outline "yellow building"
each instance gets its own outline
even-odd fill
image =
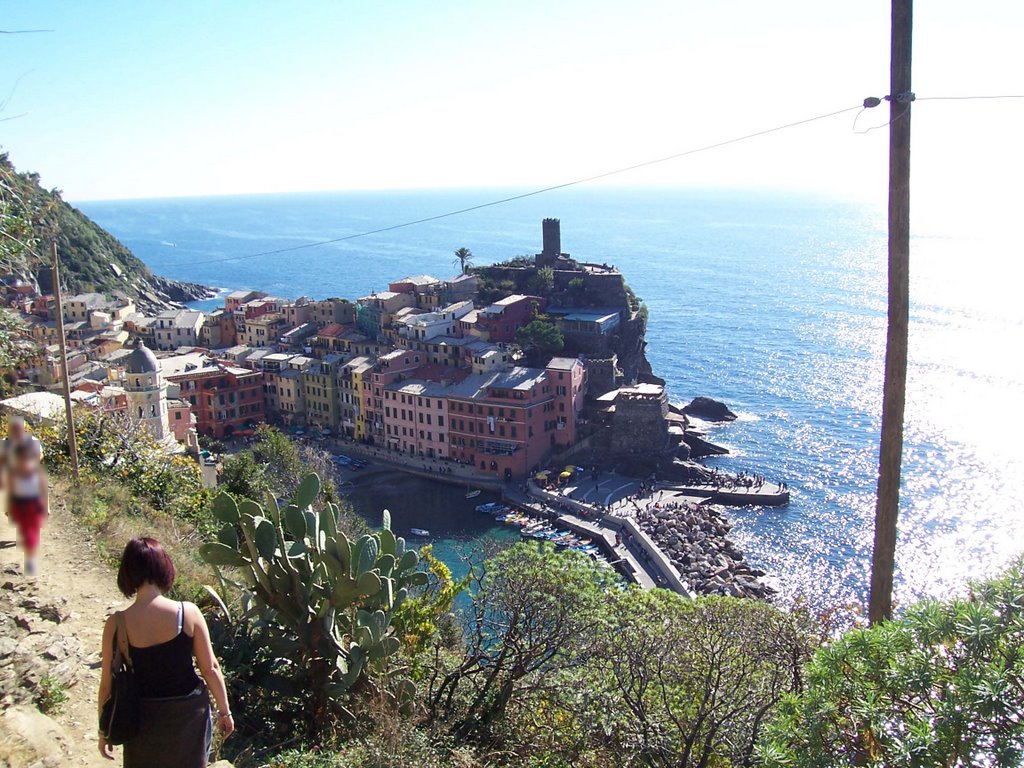
[[[358,440],[366,439],[370,433],[371,426],[367,421],[367,410],[365,406],[365,401],[370,395],[372,384],[374,366],[366,360],[353,368],[352,373],[353,395],[354,437]]]
[[[301,372],[307,424],[334,431],[339,428],[340,414],[337,380],[337,372],[341,359],[332,355],[312,364]]]

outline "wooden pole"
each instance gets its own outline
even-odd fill
[[[51,259],[52,287],[55,301],[56,317],[56,325],[60,348],[60,360],[61,374],[66,413],[66,420],[69,454],[73,475],[77,481],[79,475],[79,466],[77,450],[77,440],[72,403],[67,357],[67,350],[63,316],[63,305],[60,284],[59,268],[57,247],[55,241],[51,241]]]
[[[889,197],[888,218],[888,320],[873,557],[869,606],[870,623],[876,624],[892,617],[892,591],[900,489],[908,352],[909,290],[909,240],[911,105],[912,0],[892,0],[890,99]]]

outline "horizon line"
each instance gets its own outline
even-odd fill
[[[74,205],[95,203],[162,202],[240,198],[262,198],[315,195],[366,195],[375,194],[396,195],[400,194],[477,192],[502,194],[536,189],[529,185],[468,185],[464,186],[412,187],[375,187],[340,189],[317,189],[273,191],[198,193],[128,197],[67,198],[61,195],[65,202]],[[871,198],[867,195],[841,195],[835,190],[807,187],[774,186],[767,184],[755,184],[744,186],[721,184],[609,184],[588,185],[582,189],[601,192],[628,191],[752,192],[767,192],[790,196],[822,196],[838,202],[870,202]],[[550,192],[561,192],[566,190],[557,189]]]

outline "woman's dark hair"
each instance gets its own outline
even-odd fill
[[[172,560],[158,541],[148,537],[139,537],[129,541],[123,553],[117,579],[118,588],[127,597],[133,596],[144,583],[152,583],[162,591],[167,591],[174,582],[176,572]]]

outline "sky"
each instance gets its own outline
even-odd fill
[[[294,3],[231,0],[156,2],[0,1],[0,30],[49,29],[53,32],[0,35],[0,146],[21,170],[33,170],[71,201],[297,191],[463,187],[539,187],[601,172],[848,107],[888,92],[889,4],[880,0],[637,0],[395,1],[382,3],[317,0]],[[855,112],[605,180],[611,184],[786,188],[885,201],[888,114],[886,105],[858,116],[854,130]],[[996,101],[918,101],[912,113],[914,190],[950,208],[983,205],[1016,211],[1023,168],[1024,99]],[[919,0],[915,20],[914,89],[918,97],[1024,93],[1019,44],[1024,30],[1024,4],[1018,0]]]

